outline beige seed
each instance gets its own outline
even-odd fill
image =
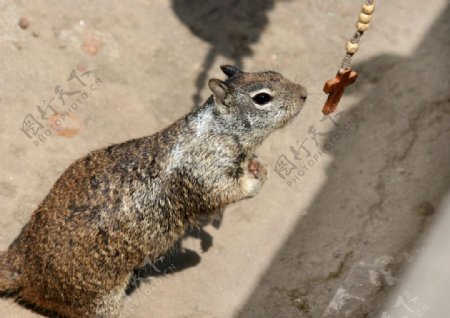
[[[369,24],[362,23],[358,22],[356,25],[357,30],[361,32],[364,32],[368,30],[369,28]]]
[[[370,4],[372,5],[366,4],[364,4],[362,8],[362,12],[366,14],[371,15],[375,10],[375,4]]]
[[[359,45],[358,43],[353,43],[350,41],[349,40],[346,44],[346,49],[347,53],[352,54],[356,53],[358,51]]]
[[[358,22],[365,24],[367,24],[371,22],[372,16],[364,13],[360,13]]]

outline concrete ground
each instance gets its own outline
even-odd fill
[[[336,1],[327,0],[191,1],[174,0],[102,1],[42,1],[0,0],[0,117],[0,196],[2,200],[0,223],[0,249],[6,249],[57,178],[71,162],[91,150],[155,132],[189,111],[195,103],[208,97],[206,78],[224,77],[217,66],[226,63],[241,65],[248,71],[274,69],[307,86],[311,94],[304,110],[290,126],[270,137],[257,152],[270,165],[270,179],[258,197],[228,207],[220,224],[210,225],[183,240],[181,248],[143,271],[131,287],[125,306],[125,317],[203,318],[210,317],[394,317],[387,304],[390,295],[407,266],[421,253],[420,242],[426,237],[439,205],[450,185],[450,36],[450,8],[447,0],[411,1],[379,1],[370,31],[363,37],[354,67],[361,76],[344,97],[337,113],[323,119],[320,110],[325,98],[321,91],[323,82],[334,75],[342,58],[344,42],[352,33],[362,0]],[[419,291],[400,291],[413,312],[395,313],[417,317],[440,317],[428,303],[408,303]],[[0,317],[40,317],[7,299],[0,299]],[[30,21],[24,30],[17,24],[23,15]],[[60,114],[72,109],[68,116],[52,116],[51,106]],[[24,123],[31,123],[33,130],[25,129]],[[57,130],[46,128],[59,123]]]

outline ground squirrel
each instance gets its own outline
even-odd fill
[[[153,259],[164,253],[183,235],[187,228],[198,225],[204,217],[234,202],[255,196],[260,190],[267,177],[267,169],[254,154],[255,148],[272,132],[284,126],[298,114],[307,98],[306,89],[285,79],[278,73],[270,71],[255,73],[244,72],[231,65],[220,67],[228,77],[225,81],[211,79],[208,84],[213,94],[203,105],[195,107],[192,111],[165,129],[153,135],[132,140],[95,151],[76,161],[64,172],[6,252],[0,252],[0,292],[62,316],[71,318],[80,317],[120,317],[125,290],[133,271],[147,258]]]

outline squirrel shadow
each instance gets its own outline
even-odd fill
[[[232,59],[234,64],[239,68],[242,68],[243,58],[252,55],[252,51],[250,45],[258,41],[263,30],[268,23],[267,12],[274,7],[274,0],[254,0],[250,1],[236,0],[172,0],[172,8],[177,17],[187,26],[194,35],[211,44],[211,48],[207,54],[203,63],[201,72],[198,75],[196,81],[196,92],[193,97],[194,106],[201,104],[201,98],[200,94],[206,82],[208,74],[216,58],[220,55]]]
[[[151,282],[151,278],[166,276],[195,266],[201,262],[201,255],[195,251],[182,247],[183,240],[190,238],[198,239],[200,242],[201,252],[206,253],[213,244],[213,237],[203,228],[210,224],[215,228],[220,228],[223,217],[223,210],[216,213],[213,219],[206,218],[200,226],[195,228],[189,228],[183,237],[176,242],[169,252],[152,261],[146,259],[141,267],[135,269],[126,290],[126,294],[129,296],[140,287],[141,283],[149,281]]]

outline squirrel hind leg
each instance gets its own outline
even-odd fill
[[[121,318],[123,295],[125,293],[112,293],[98,300],[92,299],[92,301],[76,308],[72,307],[57,300],[46,298],[41,295],[41,293],[37,292],[31,287],[25,287],[19,292],[16,301],[23,306],[39,314],[51,317],[78,318],[82,317],[87,318]]]
[[[16,302],[22,306],[44,316],[54,317],[76,318],[83,317],[80,312],[76,312],[71,308],[66,305],[52,299],[46,298],[44,297],[38,292],[31,287],[25,287],[21,289],[16,298]]]
[[[125,295],[125,288],[120,288],[112,291],[101,299],[101,301],[96,304],[95,314],[92,318],[115,318],[128,317],[130,314],[124,315],[123,310],[123,303]]]
[[[8,258],[8,252],[3,250],[0,254],[0,297],[9,296],[13,295],[19,291],[19,286],[17,280],[17,275],[12,269],[9,263]]]

